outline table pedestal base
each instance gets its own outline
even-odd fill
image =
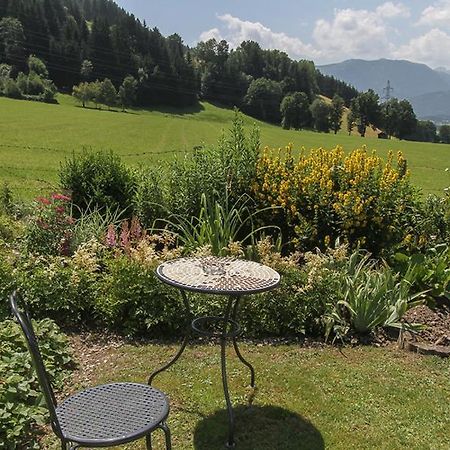
[[[180,348],[174,357],[165,365],[151,374],[147,383],[151,385],[156,375],[166,370],[174,364],[180,357],[184,351],[193,333],[199,334],[211,337],[217,337],[220,339],[221,353],[221,369],[223,389],[228,415],[229,428],[228,439],[226,445],[227,448],[234,448],[236,445],[234,439],[234,415],[231,401],[229,393],[227,372],[226,365],[226,350],[227,340],[231,339],[235,352],[239,359],[250,371],[250,386],[255,388],[255,372],[253,367],[242,355],[238,346],[237,339],[240,330],[239,325],[236,321],[240,300],[240,296],[230,296],[228,300],[224,315],[221,317],[206,317],[193,320],[186,292],[183,289],[181,292],[188,317],[189,317],[189,326]],[[201,324],[209,322],[219,325],[223,325],[221,331],[211,331],[200,328]]]

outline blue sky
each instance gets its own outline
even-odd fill
[[[226,39],[234,48],[244,39],[256,40],[265,48],[276,48],[286,51],[291,57],[312,59],[319,65],[352,58],[375,59],[382,58],[406,59],[427,64],[434,68],[440,66],[450,68],[450,0],[437,0],[433,1],[419,0],[398,1],[360,0],[270,0],[184,0],[115,0],[118,4],[152,26],[157,26],[163,34],[179,33],[188,45],[213,37]]]

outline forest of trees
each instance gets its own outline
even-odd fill
[[[152,29],[110,0],[0,0],[0,62],[11,65],[16,73],[26,71],[28,55],[35,55],[43,61],[48,69],[50,78],[61,91],[71,92],[73,86],[83,82],[110,79],[117,91],[127,76],[133,76],[138,82],[136,99],[141,105],[164,104],[181,106],[194,104],[199,98],[228,105],[238,106],[262,118],[268,113],[265,107],[259,108],[251,103],[251,92],[257,91],[262,79],[270,81],[283,98],[287,93],[304,92],[312,100],[317,92],[331,97],[337,92],[348,104],[358,91],[344,83],[319,73],[312,62],[291,60],[284,52],[276,50],[264,50],[255,42],[244,42],[235,50],[230,50],[226,41],[199,43],[195,48],[189,49],[178,34],[165,37],[156,28]],[[281,100],[273,97],[269,105],[277,104],[276,112],[273,117],[269,115],[268,120],[280,121],[279,109]],[[87,80],[82,69],[87,60],[92,67]]]
[[[198,43],[194,48],[187,47],[177,33],[164,38],[156,27],[152,29],[110,0],[0,0],[0,95],[43,101],[52,101],[57,90],[72,93],[83,107],[90,104],[122,107],[156,105],[188,106],[202,100],[238,107],[253,117],[281,125],[285,128],[307,128],[336,133],[341,127],[345,105],[349,108],[346,125],[349,132],[356,129],[363,137],[368,126],[383,130],[385,137],[446,142],[450,140],[450,131],[445,127],[438,133],[434,123],[418,121],[409,101],[393,99],[382,104],[374,90],[360,93],[352,86],[319,72],[312,61],[292,59],[283,51],[262,49],[256,41],[244,41],[235,49],[231,49],[226,41],[210,40]]]
[[[52,80],[60,90],[71,92],[73,86],[82,81],[81,68],[83,61],[90,60],[93,68],[91,75],[92,80],[109,78],[118,89],[128,74],[140,79],[138,98],[142,104],[157,104],[188,105],[197,101],[198,86],[197,77],[186,47],[178,35],[173,35],[166,38],[156,29],[151,30],[132,15],[127,13],[110,0],[0,0],[0,61],[14,66],[16,71],[23,71],[26,67],[27,56],[34,54],[45,62]],[[3,20],[6,18],[16,18],[15,22]]]

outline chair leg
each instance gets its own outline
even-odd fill
[[[151,434],[148,434],[146,437],[146,449],[148,450],[152,450],[152,445]]]
[[[172,449],[171,440],[171,435],[170,430],[168,426],[165,422],[163,422],[160,424],[160,428],[164,431],[166,444],[166,450],[170,450]]]
[[[69,442],[67,442],[61,441],[61,446],[62,450],[76,450],[80,448],[80,446],[76,444]]]

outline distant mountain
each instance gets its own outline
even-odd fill
[[[450,90],[444,91],[425,94],[411,98],[410,101],[417,115],[422,119],[431,120],[438,123],[449,122],[450,120]]]
[[[445,73],[450,75],[450,70],[444,67],[438,67],[434,69],[436,71],[441,73]]]
[[[352,59],[340,63],[321,66],[318,67],[321,72],[327,75],[331,75],[353,85],[359,90],[365,91],[370,88],[374,90],[381,96],[383,96],[383,89],[389,80],[394,90],[392,95],[398,98],[411,98],[424,94],[433,92],[450,90],[450,74],[443,71],[436,71],[425,65],[402,60],[393,60],[383,59],[371,61]]]
[[[450,117],[450,72],[443,68],[434,70],[426,65],[403,60],[395,60],[383,59],[371,61],[352,59],[341,63],[319,66],[318,68],[324,75],[331,75],[354,86],[359,90],[364,91],[370,88],[376,91],[382,98],[385,94],[383,90],[389,80],[393,89],[391,96],[410,99],[419,118],[441,118]]]

